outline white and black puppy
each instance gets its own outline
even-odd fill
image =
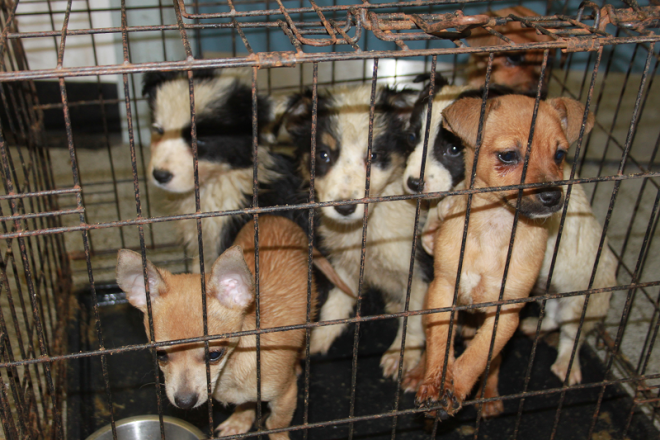
[[[316,200],[320,202],[344,201],[364,197],[367,166],[371,85],[339,88],[319,92],[317,138],[315,165],[315,181]],[[367,284],[382,291],[385,297],[386,309],[390,313],[402,311],[406,295],[411,252],[414,236],[415,202],[411,201],[394,201],[369,204],[364,279]],[[396,90],[379,85],[376,95],[374,112],[369,197],[404,195],[402,180],[406,159],[413,146],[405,130],[417,92]],[[322,207],[318,232],[320,241],[337,273],[353,291],[357,291],[359,278],[362,237],[362,222],[365,206],[361,204]],[[310,163],[312,95],[308,92],[293,98],[284,124],[298,148],[302,172],[305,178],[310,177]],[[352,312],[356,300],[333,288],[321,310],[320,321],[348,318]],[[424,341],[420,316],[410,317],[404,356],[404,372],[418,363]],[[326,353],[346,324],[319,327],[312,330],[311,349],[312,353]],[[421,310],[428,285],[419,261],[414,272],[409,310]],[[399,328],[397,338],[382,358],[381,364],[385,376],[396,376],[403,328]]]
[[[420,167],[428,101],[418,103],[423,109],[415,108],[410,125],[412,131],[418,127],[420,139],[409,159],[403,181],[408,192],[439,192],[452,190],[464,177],[463,150],[440,127],[442,121],[441,112],[447,105],[447,91],[455,92],[455,88],[445,86],[439,89],[439,95],[434,96],[428,151],[423,186],[420,181]],[[574,292],[587,289],[600,239],[602,228],[594,215],[581,185],[574,185],[572,192],[550,287],[550,293]],[[562,380],[566,379],[571,354],[584,304],[584,295],[548,300],[542,331],[561,330],[557,359],[551,369]],[[544,294],[556,241],[558,237],[561,210],[550,217],[546,224],[550,232],[542,267],[533,293]],[[611,293],[605,292],[591,296],[578,345],[578,352],[586,334],[607,314]],[[617,262],[606,241],[599,262],[593,288],[611,287],[617,284],[615,275]],[[427,252],[432,253],[432,235],[438,225],[437,214],[431,211],[424,229],[423,245]],[[579,383],[582,379],[579,357],[576,357],[569,376],[569,384]],[[527,334],[535,335],[538,318],[528,318],[521,322],[521,330]],[[494,86],[489,89],[489,98],[506,94],[514,93],[510,88]],[[482,98],[483,89],[461,91],[460,97],[470,96]],[[564,166],[564,179],[570,179],[570,166]]]
[[[241,69],[227,69],[222,72],[205,70],[194,72],[194,89],[201,210],[207,212],[235,210],[251,206],[253,193],[252,96],[249,71]],[[152,115],[151,157],[148,170],[149,177],[156,186],[170,193],[174,211],[179,214],[195,212],[194,180],[189,83],[187,73],[168,73],[154,72],[145,74],[143,92],[149,99]],[[285,157],[271,153],[265,146],[258,146],[259,207],[296,203],[302,180],[297,176],[293,162]],[[245,216],[217,216],[202,219],[204,255],[207,268],[232,242],[237,232],[249,218]],[[196,221],[180,221],[181,238],[189,255],[198,256],[198,246]],[[274,120],[273,103],[268,97],[258,96],[258,121],[260,133]],[[305,211],[282,213],[304,226]],[[193,270],[199,271],[199,264],[193,264]]]

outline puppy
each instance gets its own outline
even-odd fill
[[[248,71],[240,69],[225,69],[221,75],[216,71],[196,71],[194,79],[195,103],[201,212],[236,210],[252,206],[253,176],[252,94]],[[143,92],[149,99],[152,115],[151,156],[148,173],[153,184],[168,192],[174,214],[195,213],[194,172],[192,150],[189,84],[187,76],[179,73],[156,73],[145,74]],[[283,156],[271,153],[265,146],[258,146],[259,206],[271,206],[297,203],[302,181],[297,176],[293,162]],[[239,229],[249,220],[249,216],[217,216],[203,219],[202,224],[205,264],[210,266],[221,252],[230,245]],[[199,271],[198,233],[195,219],[178,222],[182,241],[188,254],[194,257],[193,270]],[[272,125],[274,117],[274,105],[267,97],[259,96],[257,118],[262,135],[267,130],[263,127]],[[305,211],[281,213],[304,227],[307,223]]]
[[[460,260],[463,258],[457,301],[457,305],[469,305],[495,301],[499,299],[519,190],[477,193],[473,195],[467,239],[463,257],[460,251],[468,196],[445,198],[437,209],[445,215],[435,238],[434,279],[429,288],[425,306],[429,309],[451,307],[454,301],[455,284]],[[427,343],[425,378],[417,392],[416,401],[420,407],[434,406],[439,400],[442,415],[452,415],[456,413],[480,376],[486,370],[491,338],[494,338],[492,357],[499,364],[498,355],[517,327],[520,304],[501,305],[497,332],[493,335],[497,307],[482,307],[483,322],[473,339],[461,356],[455,359],[453,353],[453,341],[448,341],[450,312],[424,315]],[[517,95],[505,95],[487,101],[483,135],[474,188],[484,188],[520,184],[534,105],[534,98]],[[542,265],[549,231],[537,219],[547,218],[563,206],[563,192],[559,186],[541,189],[525,189],[520,203],[518,223],[503,298],[507,300],[527,297],[533,288]],[[563,179],[564,158],[570,145],[579,135],[584,109],[582,103],[566,98],[559,98],[540,102],[525,183],[544,183]],[[465,146],[466,175],[471,175],[482,101],[477,98],[464,98],[447,107],[443,113],[445,127],[459,137]],[[443,378],[443,364],[448,349],[448,364]],[[593,114],[587,121],[588,130],[593,124]],[[495,382],[499,365],[495,365]]]
[[[316,200],[320,202],[342,201],[364,197],[368,143],[371,85],[319,91],[315,178]],[[415,235],[414,224],[416,205],[413,201],[390,201],[369,205],[368,212],[364,282],[384,292],[387,313],[403,311],[406,294],[412,246]],[[416,94],[411,91],[396,91],[387,87],[379,86],[376,93],[371,159],[370,198],[403,194],[402,176],[407,155],[414,145],[406,136],[405,129]],[[360,269],[362,238],[362,223],[365,206],[361,204],[322,207],[318,232],[321,246],[328,252],[328,258],[339,275],[352,291],[357,291]],[[308,179],[310,174],[311,113],[312,109],[311,93],[305,93],[292,100],[285,124],[297,147],[303,175]],[[403,365],[404,372],[417,364],[424,342],[424,336],[420,316],[409,318]],[[353,309],[356,300],[333,289],[321,310],[320,317],[322,321],[348,318]],[[310,349],[314,353],[326,353],[333,342],[345,328],[345,323],[315,328],[312,332]],[[426,272],[418,260],[414,268],[409,310],[420,310],[427,287]],[[401,325],[396,339],[381,360],[384,375],[394,377],[397,373],[403,330]]]
[[[248,432],[255,420],[255,403],[257,398],[256,353],[256,336],[210,340],[208,360],[202,342],[162,347],[157,352],[159,364],[165,378],[166,395],[172,404],[183,409],[196,408],[207,401],[206,360],[210,365],[213,398],[223,403],[238,405],[233,415],[215,429],[220,437]],[[306,323],[307,303],[307,236],[297,225],[282,217],[264,216],[259,219],[260,232],[259,247],[260,325],[262,329]],[[205,276],[209,335],[220,335],[257,329],[253,284],[255,262],[254,249],[254,226],[251,221],[241,229],[233,245],[219,257]],[[147,268],[155,337],[156,342],[169,341],[203,336],[201,280],[198,274],[173,274],[148,262]],[[305,329],[262,334],[260,339],[261,367],[261,399],[269,404],[270,414],[265,424],[268,429],[288,428],[297,404],[297,387],[296,372],[299,356],[305,342]],[[131,304],[145,313],[145,330],[149,333],[145,288],[141,255],[128,250],[119,250],[117,266],[117,282]],[[312,315],[315,309],[316,289],[313,283],[311,300]],[[271,435],[270,439],[289,439],[287,432]]]
[[[543,57],[543,50],[530,50],[495,54],[493,61],[490,80],[491,84],[498,84],[510,87],[518,92],[535,93],[538,87]],[[524,27],[520,22],[512,21],[503,26],[495,26],[494,29],[517,44],[552,41],[550,37],[537,33],[535,29]],[[468,84],[475,88],[484,86],[489,56],[488,54],[472,54],[468,64]],[[482,29],[477,29],[466,39],[471,47],[504,45],[506,42]],[[488,15],[496,17],[507,17],[511,14],[521,17],[539,16],[535,12],[522,6],[516,6],[488,12]]]
[[[573,292],[587,289],[600,240],[602,227],[594,216],[582,185],[573,185],[549,293]],[[445,134],[446,129],[440,127],[440,118],[435,115],[436,100],[434,100],[434,109],[425,169],[423,192],[439,192],[451,190],[456,184],[457,176],[462,179],[464,174],[463,157],[463,148]],[[560,330],[559,354],[551,369],[563,383],[566,377],[571,354],[584,304],[584,295],[547,300],[542,331]],[[551,216],[545,224],[549,234],[546,250],[541,271],[533,292],[535,294],[545,294],[550,267],[559,231],[562,212],[557,212]],[[578,353],[587,333],[608,313],[611,292],[604,292],[590,297],[577,349]],[[593,285],[594,289],[618,285],[615,275],[617,260],[605,241]],[[423,143],[420,141],[409,158],[404,178],[407,191],[414,192],[418,185]],[[433,254],[434,235],[439,225],[437,211],[433,208],[423,229],[422,242],[427,253]],[[572,365],[568,383],[572,385],[581,382],[582,375],[578,356]],[[538,319],[530,316],[521,323],[521,330],[531,336],[535,336]],[[412,115],[419,114],[418,121],[411,120],[410,129],[420,125],[419,133],[425,130],[426,112],[414,110]],[[490,87],[488,97],[499,96],[509,93],[506,89]],[[483,96],[482,90],[463,91],[460,96]],[[563,180],[570,179],[570,166],[565,164]],[[417,382],[410,379],[408,391],[414,391]],[[445,92],[447,86],[441,89],[441,97]],[[439,98],[441,108],[444,101]]]

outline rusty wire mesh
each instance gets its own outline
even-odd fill
[[[526,397],[560,394],[552,439],[559,421],[567,390],[599,387],[601,400],[606,387],[626,383],[633,394],[634,405],[620,410],[629,414],[624,438],[634,413],[643,407],[656,424],[660,370],[649,368],[660,324],[657,259],[653,251],[660,201],[656,156],[659,136],[657,128],[657,92],[652,88],[659,60],[656,44],[660,12],[658,6],[582,4],[579,9],[537,17],[494,17],[463,12],[466,1],[391,2],[319,5],[315,2],[254,1],[184,2],[99,6],[87,1],[54,2],[35,0],[29,3],[6,1],[0,7],[2,68],[0,92],[4,109],[0,147],[4,192],[0,197],[2,282],[0,320],[2,355],[0,382],[0,412],[5,438],[66,438],[67,361],[92,357],[100,359],[113,432],[115,421],[107,357],[145,349],[152,353],[156,399],[160,416],[166,401],[159,378],[156,348],[177,343],[222,339],[229,335],[209,335],[192,340],[105,347],[95,288],[112,281],[116,250],[129,247],[177,271],[190,269],[190,259],[159,225],[194,219],[201,232],[201,220],[212,216],[257,215],[289,209],[312,210],[328,205],[386,203],[393,200],[417,199],[417,222],[423,199],[482,191],[469,189],[439,194],[368,197],[344,202],[313,202],[313,171],[308,203],[284,207],[259,207],[255,189],[252,207],[239,211],[203,212],[200,207],[193,93],[191,97],[195,173],[196,212],[170,216],[159,211],[145,169],[148,141],[142,136],[138,113],[146,111],[139,93],[139,75],[151,71],[187,71],[192,91],[192,71],[207,68],[248,67],[251,73],[255,120],[259,86],[270,92],[279,89],[273,80],[277,68],[297,68],[299,82],[281,88],[289,90],[311,86],[315,96],[319,87],[343,82],[335,73],[335,63],[362,62],[361,76],[348,82],[409,81],[413,75],[381,74],[378,67],[386,60],[424,59],[423,71],[441,70],[437,57],[525,50],[544,50],[551,91],[589,102],[598,119],[594,133],[578,143],[572,169],[581,176],[569,182],[591,188],[592,203],[603,224],[603,235],[621,235],[612,248],[619,261],[618,286],[577,292],[550,293],[517,301],[543,303],[547,299],[612,291],[622,304],[616,326],[599,326],[595,340],[603,354],[607,377],[602,382],[531,391],[527,389],[536,344],[541,337],[536,337],[523,392],[499,398],[520,400],[515,433],[517,437]],[[400,408],[400,393],[393,396],[390,412],[357,416],[355,411],[360,323],[439,312],[433,309],[363,317],[359,308],[364,289],[360,288],[356,316],[340,322],[356,323],[350,392],[350,413],[342,419],[308,422],[310,363],[306,357],[304,423],[284,430],[307,432],[316,427],[349,425],[370,420],[392,418],[392,438],[396,437],[396,418],[428,409]],[[100,179],[85,170],[70,112],[74,109],[100,108],[99,129],[93,141],[101,144],[108,161],[97,165],[106,171]],[[91,320],[97,349],[75,353],[68,348],[66,331],[73,305],[74,279],[77,287],[88,284],[94,301]],[[643,302],[651,317],[642,329],[644,342],[635,363],[621,352],[634,301]],[[515,45],[492,28],[516,20],[549,37],[549,41]],[[219,57],[202,58],[200,42],[206,31],[231,36],[231,50]],[[44,42],[55,57],[55,65],[31,69],[24,47],[30,39]],[[147,34],[162,43],[163,55],[156,61],[143,61],[131,53],[132,42]],[[67,149],[55,151],[43,119],[44,112],[55,110],[63,114],[65,131],[60,140]],[[108,128],[107,111],[111,105],[120,107],[126,136],[120,150]],[[470,29],[482,28],[503,41],[499,46],[471,47],[462,39]],[[97,94],[72,102],[67,90],[80,77],[98,83]],[[115,62],[103,64],[98,57],[98,38],[112,35],[120,50]],[[60,99],[47,103],[39,102],[35,80],[56,80]],[[84,65],[67,55],[69,41],[84,41],[93,51],[92,61]],[[168,59],[165,33],[177,33],[184,60]],[[307,329],[339,322],[310,322],[299,326],[249,331],[238,335],[260,334],[297,328]],[[92,17],[103,12],[119,17],[117,26],[95,26]],[[100,84],[114,74],[120,93],[115,97],[106,97]],[[625,75],[614,75],[612,67],[622,52],[629,62]],[[159,11],[159,24],[140,24],[140,12]],[[629,213],[614,208],[620,194],[635,200]],[[284,36],[289,50],[271,51],[270,40]],[[577,77],[570,67],[579,53],[588,58]],[[40,30],[21,31],[23,24],[36,17],[42,19]],[[53,162],[69,161],[68,175],[53,173]],[[551,52],[568,54],[561,67],[552,62]],[[618,94],[618,104],[611,110],[600,102]],[[330,65],[333,73],[320,80],[319,66]],[[250,437],[268,433],[259,423],[258,431],[234,437]],[[601,408],[597,406],[589,432],[590,438]],[[478,405],[489,400],[480,396],[466,404]],[[446,72],[454,79],[462,73],[455,67]],[[636,59],[643,60],[641,72],[633,72]],[[267,38],[266,50],[252,49]],[[638,145],[655,142],[649,153]],[[624,95],[634,103],[622,110]],[[214,427],[212,408],[209,404],[209,427]],[[164,11],[174,15],[172,23],[163,18]],[[128,205],[120,200],[128,193],[131,197]],[[452,310],[467,310],[473,306],[455,306]],[[255,123],[254,156],[258,144]],[[373,41],[389,43],[387,50]],[[479,415],[474,436],[479,437]],[[513,301],[498,301],[497,308]]]

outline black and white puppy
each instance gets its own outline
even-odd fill
[[[203,70],[194,74],[194,88],[201,211],[206,212],[235,210],[251,206],[253,190],[252,94],[249,71],[241,69],[227,69],[222,72]],[[181,214],[195,212],[194,171],[191,132],[191,115],[188,78],[186,73],[166,73],[155,72],[144,75],[143,94],[149,98],[152,116],[151,157],[148,170],[149,177],[156,186],[170,193],[174,211]],[[293,161],[272,153],[266,147],[259,145],[257,154],[258,158],[259,206],[270,206],[296,203],[302,183],[297,175]],[[217,216],[202,219],[204,255],[207,267],[230,245],[243,224],[249,220],[248,216]],[[189,255],[199,256],[196,221],[179,221],[181,238]],[[268,97],[258,96],[258,121],[260,133],[274,120],[274,104]],[[307,222],[298,217],[306,215],[304,211],[288,212],[283,214],[304,226]],[[193,264],[193,269],[199,271],[199,264]]]
[[[436,93],[434,98],[423,186],[420,181],[420,170],[428,101],[428,86],[422,93],[412,114],[410,128],[419,138],[414,152],[410,155],[402,182],[408,192],[439,192],[452,190],[464,180],[463,148],[442,127],[442,110],[456,99],[468,96],[482,98],[484,89],[469,89],[443,85],[441,80],[436,79]],[[595,216],[581,185],[574,185],[572,192],[550,287],[550,293],[574,292],[587,289],[601,237],[602,228]],[[563,381],[568,376],[570,386],[582,380],[579,357],[576,357],[568,374],[570,358],[576,338],[584,302],[584,296],[570,296],[547,301],[545,318],[542,324],[542,331],[561,330],[557,359],[550,369]],[[562,212],[558,211],[546,221],[549,233],[545,256],[533,293],[545,294],[549,272],[558,235]],[[586,334],[606,315],[609,307],[610,291],[591,296],[578,344],[578,352]],[[605,241],[593,285],[594,289],[614,286],[618,283],[615,276],[617,261]],[[433,235],[439,224],[438,214],[433,207],[429,212],[422,239],[426,251],[433,254]],[[526,318],[520,325],[522,332],[531,335],[535,335],[539,318]],[[501,86],[490,86],[488,98],[515,93],[512,89]],[[564,169],[564,179],[570,179],[570,166],[566,165]]]
[[[315,165],[315,181],[316,201],[323,202],[350,200],[364,197],[367,165],[371,85],[337,88],[319,92],[317,138]],[[384,292],[387,312],[401,312],[404,306],[414,233],[415,201],[389,201],[369,204],[364,279],[367,284]],[[417,92],[396,90],[380,85],[376,94],[371,157],[370,197],[392,196],[404,194],[402,178],[407,156],[414,146],[407,137],[406,126]],[[318,231],[320,241],[337,273],[356,292],[359,280],[364,204],[321,207],[320,223]],[[310,175],[310,155],[312,120],[312,98],[310,92],[294,97],[285,120],[285,127],[298,148],[302,173],[307,179]],[[424,344],[424,336],[420,316],[410,317],[404,356],[404,371],[416,366]],[[356,300],[333,288],[321,310],[320,321],[348,318],[352,312]],[[314,328],[311,338],[311,353],[325,353],[347,325],[341,324]],[[409,310],[421,310],[428,285],[425,279],[423,268],[415,267]],[[396,376],[403,330],[400,326],[396,340],[382,358],[381,365],[385,376]]]

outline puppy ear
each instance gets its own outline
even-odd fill
[[[223,253],[214,263],[211,270],[211,275],[207,285],[208,292],[219,300],[226,307],[231,308],[246,309],[252,302],[254,297],[253,288],[253,276],[244,260],[243,251],[240,246],[232,246]]]
[[[382,90],[378,105],[382,108],[382,110],[395,116],[398,120],[406,125],[409,123],[412,110],[419,92],[408,89],[398,91],[389,87],[382,88]]]
[[[482,99],[478,98],[463,98],[455,102],[443,110],[443,126],[462,140],[464,144],[472,148],[476,147],[476,142],[481,109]],[[484,117],[484,127],[489,112],[493,105],[494,101],[487,101]]]
[[[585,106],[580,102],[570,98],[561,97],[547,100],[548,103],[556,110],[559,115],[562,127],[570,145],[578,139],[581,128],[585,110]],[[584,134],[588,134],[593,127],[595,120],[593,113],[589,112],[586,123]]]
[[[124,291],[130,304],[146,313],[146,288],[145,286],[141,254],[125,249],[121,249],[118,253],[116,272],[116,276],[117,282],[122,291]],[[165,284],[159,271],[151,262],[147,260],[147,273],[151,300],[153,301],[165,292]]]

